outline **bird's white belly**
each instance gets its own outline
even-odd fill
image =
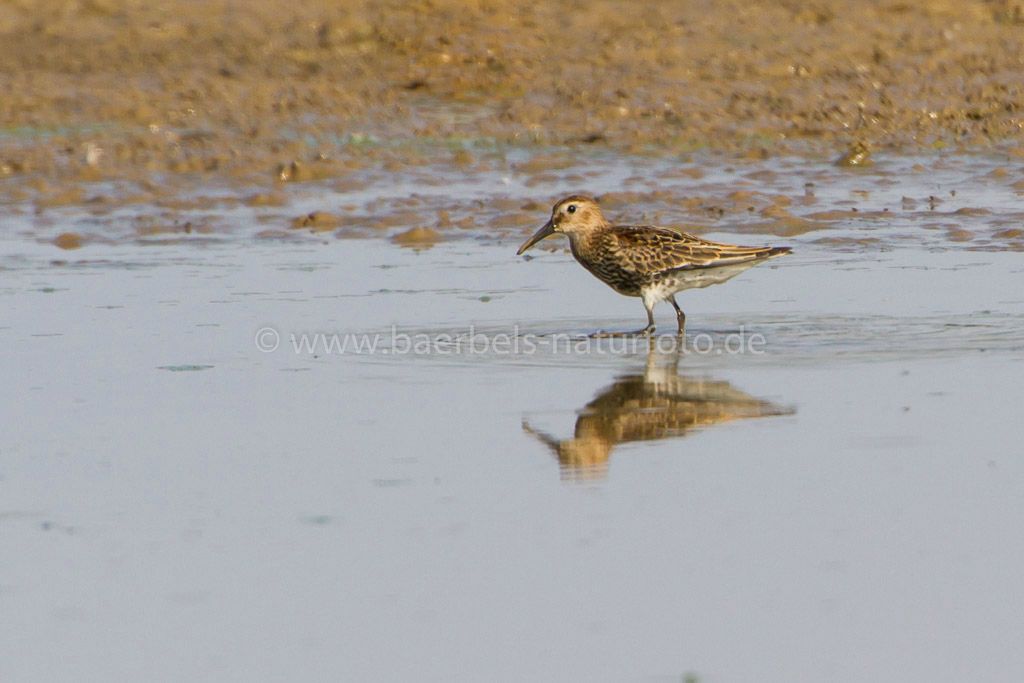
[[[664,300],[676,293],[690,288],[702,288],[723,283],[760,262],[752,260],[734,265],[705,268],[681,269],[660,278],[655,282],[642,288],[641,296],[646,300],[656,302]]]

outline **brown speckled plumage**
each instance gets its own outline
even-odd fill
[[[747,247],[714,242],[671,228],[651,226],[609,225],[594,198],[572,194],[554,205],[551,219],[518,249],[520,255],[541,240],[555,233],[565,233],[569,238],[571,251],[578,262],[594,275],[621,294],[642,297],[648,316],[648,326],[637,333],[648,334],[654,332],[653,305],[659,301],[668,300],[676,310],[679,334],[684,332],[685,316],[674,299],[675,293],[686,289],[703,287],[724,282],[750,267],[771,258],[789,253],[789,247]]]

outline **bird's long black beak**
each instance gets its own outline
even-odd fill
[[[554,233],[554,224],[552,220],[550,220],[518,248],[517,255],[521,255],[537,243]]]

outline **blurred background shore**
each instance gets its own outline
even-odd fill
[[[362,164],[468,163],[475,148],[499,145],[585,145],[634,154],[683,155],[705,149],[737,156],[841,154],[855,144],[896,149],[1015,146],[1024,112],[1024,4],[1012,1],[650,2],[639,8],[619,2],[505,1],[343,2],[260,0],[245,2],[175,0],[159,3],[124,0],[5,0],[0,6],[0,174],[29,182],[1,185],[0,198],[72,205],[89,199],[78,183],[115,179],[173,185],[180,174],[217,176],[218,181],[270,187],[281,181],[340,177]]]

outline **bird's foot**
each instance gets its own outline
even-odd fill
[[[590,337],[595,339],[608,338],[630,337],[641,336],[652,336],[656,329],[654,325],[649,325],[643,329],[632,331],[608,331],[600,330],[591,334]]]

